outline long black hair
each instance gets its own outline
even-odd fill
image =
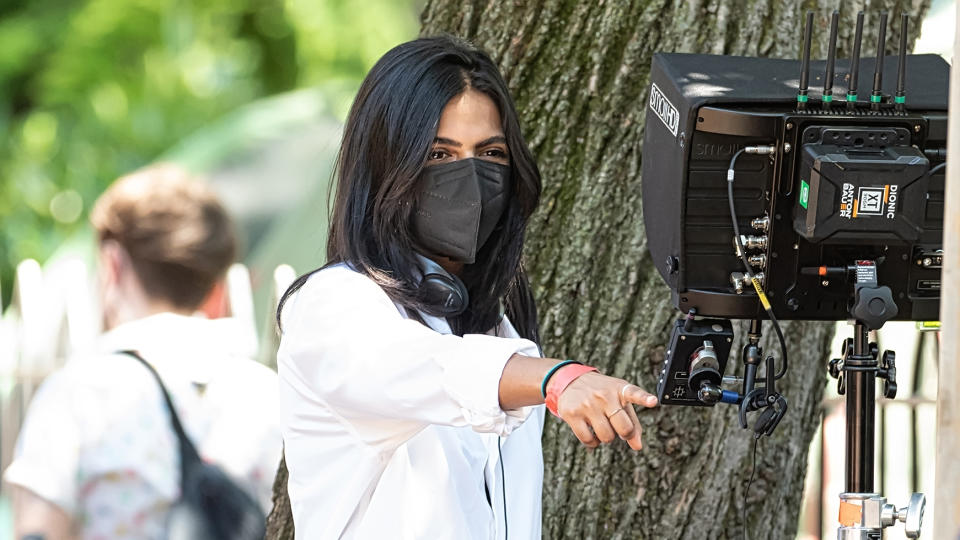
[[[537,312],[521,261],[525,227],[540,198],[541,184],[539,171],[521,133],[515,107],[499,70],[486,53],[450,36],[416,39],[393,48],[378,61],[362,83],[347,119],[336,167],[337,182],[329,228],[326,265],[298,278],[287,290],[279,303],[278,316],[286,300],[315,272],[332,264],[345,263],[375,281],[395,302],[410,310],[433,311],[418,292],[418,273],[410,222],[418,191],[418,180],[427,162],[442,111],[451,99],[470,89],[484,93],[498,106],[510,158],[512,194],[505,212],[487,242],[478,251],[475,264],[466,264],[460,277],[469,291],[470,302],[466,311],[449,323],[456,334],[483,333],[493,328],[499,320],[501,305],[521,336],[538,342]]]

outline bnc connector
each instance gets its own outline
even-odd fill
[[[751,220],[751,227],[759,231],[763,232],[767,232],[769,228],[769,216],[765,215],[764,216],[758,217]]]
[[[758,254],[756,255],[752,255],[748,257],[748,261],[752,267],[761,269],[765,268],[766,264],[766,254]]]
[[[745,274],[738,272],[733,272],[730,276],[730,280],[735,290],[738,295],[743,293],[744,284],[746,280]]]
[[[744,235],[740,235],[740,243],[746,251],[761,250],[766,250],[767,244],[767,236]],[[740,257],[740,253],[735,238],[733,242],[735,254]]]

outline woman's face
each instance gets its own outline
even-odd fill
[[[509,164],[509,154],[501,123],[500,115],[496,104],[484,93],[471,89],[451,99],[442,111],[433,145],[428,157],[427,166],[435,165],[468,158],[478,158],[506,165]]]
[[[443,110],[439,122],[436,136],[428,156],[427,167],[469,158],[477,158],[507,165],[510,159],[498,109],[495,103],[484,93],[470,89],[450,100]],[[431,258],[451,274],[460,275],[463,269],[463,263],[454,261],[446,257],[436,256]]]

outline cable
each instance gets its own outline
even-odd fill
[[[773,312],[772,307],[761,287],[759,281],[754,274],[746,256],[746,252],[741,242],[740,232],[735,209],[733,193],[734,171],[735,162],[742,153],[761,154],[771,155],[776,149],[772,146],[755,146],[742,148],[735,153],[731,159],[727,176],[728,183],[727,188],[730,214],[734,231],[734,237],[738,252],[744,265],[745,271],[754,287],[768,316],[773,323],[780,345],[782,360],[780,368],[775,376],[776,381],[780,379],[786,374],[788,363],[787,350],[784,337],[779,322]]]
[[[502,439],[498,438],[498,458],[501,474],[501,484],[504,524],[504,540],[508,540],[508,531],[507,512],[506,497],[505,474],[502,453]],[[494,332],[495,336],[499,337],[499,323],[494,328]],[[536,343],[540,357],[543,357],[543,352],[539,343]]]
[[[504,540],[509,539],[508,530],[507,510],[506,499],[506,495],[505,476],[502,453],[501,441],[498,438],[498,452],[501,475],[501,484],[503,508],[504,524]]]
[[[932,176],[937,173],[941,169],[945,167],[947,162],[943,162],[934,167],[930,169],[929,169],[927,174],[928,176]]]
[[[754,440],[753,450],[752,471],[744,493],[743,516],[743,528],[742,528],[744,540],[748,540],[746,514],[748,495],[754,479],[756,471],[756,462],[757,450],[759,442],[759,437],[755,437]]]

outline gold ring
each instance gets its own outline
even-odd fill
[[[621,408],[609,413],[606,413],[606,415],[608,419],[619,412],[623,411],[625,409]]]

